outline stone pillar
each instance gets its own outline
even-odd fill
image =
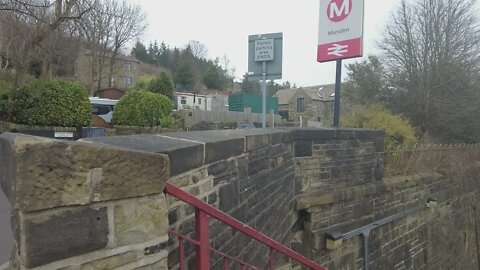
[[[141,267],[148,269],[166,269],[166,252],[162,249],[167,243],[168,212],[163,190],[170,173],[168,157],[164,155],[123,149],[97,144],[54,140],[37,137],[5,133],[0,136],[0,184],[12,206],[12,218],[11,223],[15,241],[15,245],[10,264],[11,269],[96,269],[135,269]]]

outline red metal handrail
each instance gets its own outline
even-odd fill
[[[165,192],[195,207],[195,218],[196,222],[195,233],[196,241],[190,241],[196,245],[196,269],[202,270],[206,270],[210,269],[210,253],[211,249],[209,245],[209,228],[208,215],[220,221],[265,245],[270,248],[269,256],[268,268],[273,270],[273,261],[272,254],[274,250],[288,257],[313,270],[327,270],[325,268],[276,241],[270,238],[247,225],[237,220],[213,207],[201,200],[184,191],[170,183],[166,183]],[[241,268],[248,267],[252,267],[240,261]],[[185,237],[179,239],[187,240]],[[178,236],[179,234],[175,232],[174,234]]]
[[[183,235],[178,232],[174,230],[169,230],[169,233],[175,236],[179,239],[179,256],[180,258],[184,258],[184,241],[186,241],[194,245],[199,246],[200,242],[190,238],[187,236]],[[228,269],[226,267],[227,259],[228,259],[239,264],[255,270],[261,270],[261,268],[252,265],[224,253],[211,247],[209,247],[210,251],[211,251],[223,257],[223,259],[224,269]],[[183,260],[180,260],[179,263],[180,264],[179,268],[180,270],[184,270],[185,268]]]

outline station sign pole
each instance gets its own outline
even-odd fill
[[[334,111],[333,126],[339,128],[340,108],[341,76],[342,63],[342,59],[361,57],[363,54],[363,32],[364,10],[364,0],[320,0],[319,38],[317,49],[317,61],[321,62],[336,61],[335,97],[334,106]]]

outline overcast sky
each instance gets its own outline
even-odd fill
[[[134,0],[142,6],[148,17],[149,27],[143,38],[145,43],[155,40],[162,41],[171,46],[183,47],[191,40],[198,40],[208,48],[208,57],[212,58],[217,57],[227,56],[230,61],[230,65],[236,68],[236,76],[239,80],[247,70],[248,36],[254,34],[282,32],[284,36],[283,61],[283,79],[279,82],[288,80],[295,83],[299,86],[304,86],[333,83],[335,79],[335,63],[316,63],[316,52],[318,33],[319,0],[220,0]],[[381,35],[393,9],[399,5],[400,0],[365,0],[364,56],[379,53],[375,42],[381,39]],[[343,63],[350,63],[361,59],[347,60]]]

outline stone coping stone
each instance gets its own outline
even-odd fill
[[[170,162],[170,175],[173,176],[185,172],[203,165],[204,148],[203,144],[159,135],[145,135],[140,135],[118,136],[92,138],[83,140],[84,141],[97,142],[118,147],[148,152],[159,153],[168,155]]]
[[[178,132],[172,133],[165,133],[161,136],[186,140],[192,142],[197,142],[205,145],[205,156],[204,163],[207,164],[234,156],[237,156],[243,153],[245,149],[245,137],[230,131],[224,130],[210,130],[208,131]]]
[[[342,128],[338,129],[332,128],[285,128],[292,133],[293,140],[308,140],[331,139],[364,139],[380,137],[385,137],[384,131],[371,129],[364,129]]]
[[[282,143],[289,143],[293,141],[291,132],[285,130],[279,129],[238,129],[236,130],[224,130],[223,132],[227,134],[231,134],[235,136],[244,136],[246,141],[246,151],[251,151],[263,148]]]
[[[169,159],[166,155],[113,147],[107,145],[51,139],[33,136],[8,133],[3,133],[0,137],[0,153],[9,153],[0,157],[0,175],[1,185],[11,204],[13,209],[28,212],[64,206],[77,205],[85,205],[94,202],[114,200],[162,193],[166,182],[169,177]]]
[[[280,129],[237,129],[235,130],[218,130],[164,133],[160,134],[149,134],[121,136],[99,137],[79,140],[85,142],[98,143],[116,147],[141,151],[165,154],[169,156],[170,162],[170,175],[173,176],[201,166],[234,156],[240,155],[246,151],[251,151],[281,143],[288,143],[293,141],[291,132]]]

